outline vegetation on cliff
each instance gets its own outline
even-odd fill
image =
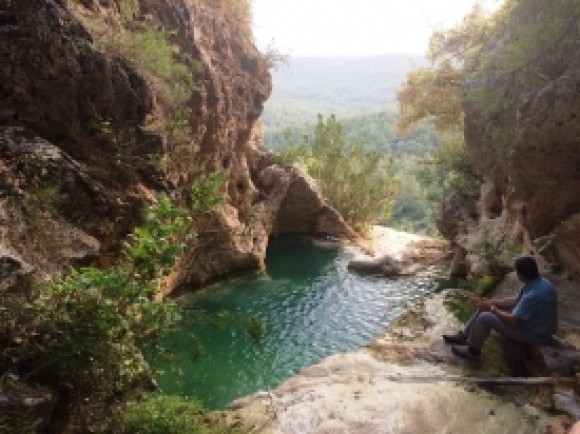
[[[408,75],[406,83],[398,93],[401,115],[399,125],[403,130],[428,119],[433,120],[441,135],[441,142],[432,159],[431,182],[444,186],[445,194],[454,191],[469,195],[476,194],[479,182],[463,139],[464,119],[464,104],[474,105],[484,118],[496,119],[486,137],[489,141],[486,155],[501,172],[508,152],[515,136],[516,110],[529,94],[559,76],[565,67],[567,58],[578,49],[580,6],[575,0],[565,0],[549,3],[538,0],[509,0],[493,15],[487,16],[480,7],[475,7],[458,27],[433,33],[428,54],[432,66],[413,71]]]
[[[140,351],[155,342],[154,337],[170,330],[180,317],[176,304],[171,301],[158,302],[154,298],[188,239],[195,236],[192,225],[195,215],[212,211],[221,199],[219,175],[213,175],[198,183],[192,193],[190,209],[174,206],[167,197],[145,211],[143,224],[135,229],[124,246],[122,262],[105,270],[92,267],[75,270],[61,281],[47,287],[35,288],[28,294],[18,294],[4,300],[0,315],[1,322],[6,325],[2,331],[3,350],[0,356],[0,367],[5,377],[19,378],[45,385],[67,395],[88,428],[95,430],[110,430],[112,421],[105,416],[110,414],[112,402],[122,417],[122,404],[135,390],[146,389],[152,379]],[[153,416],[147,413],[139,413],[139,404],[136,400],[130,407],[132,420],[139,416],[142,424]],[[180,423],[178,417],[173,423]]]
[[[298,161],[317,182],[323,194],[340,213],[350,225],[357,229],[362,230],[370,223],[387,219],[391,213],[394,195],[396,190],[392,159],[380,153],[367,150],[363,142],[353,142],[347,144],[343,128],[334,115],[325,120],[320,114],[312,141],[305,135],[303,143],[284,147],[280,154],[281,161],[287,162]]]
[[[43,130],[47,106],[58,106],[58,95],[40,101],[46,95],[36,87],[43,79],[30,73],[30,64],[15,58],[6,69],[18,70],[20,75],[1,90],[10,95],[19,79],[32,89],[31,101],[39,101],[34,122],[2,117],[3,161],[12,166],[2,173],[2,180],[19,184],[0,203],[3,216],[22,216],[21,226],[32,243],[13,249],[27,259],[43,255],[58,263],[61,245],[73,238],[69,262],[56,264],[65,277],[57,280],[53,269],[41,271],[30,288],[11,287],[12,283],[3,273],[0,294],[0,388],[16,382],[46,386],[55,393],[48,406],[56,405],[53,419],[46,413],[44,422],[72,432],[182,432],[185,423],[189,432],[204,432],[204,415],[196,403],[159,396],[142,398],[136,394],[152,387],[152,375],[141,353],[180,319],[179,310],[173,301],[159,302],[156,297],[186,243],[195,238],[196,217],[211,212],[225,197],[225,176],[221,173],[207,174],[193,140],[191,101],[200,64],[177,43],[177,31],[162,25],[157,18],[141,9],[145,2],[122,0],[111,2],[69,0],[10,4],[1,10],[16,30],[27,34],[27,49],[43,52],[44,43],[54,48],[45,59],[39,53],[35,66],[54,59],[60,69],[49,69],[55,81],[71,90],[70,118],[61,125],[52,125],[52,135]],[[15,414],[0,414],[0,432],[36,432],[36,415],[22,414],[18,408]],[[95,249],[81,254],[77,264],[108,264],[104,268],[92,266],[68,270],[69,264],[75,262],[75,235],[80,233]],[[249,1],[235,0],[228,2],[234,16],[245,21],[244,29],[249,32]],[[257,319],[243,318],[253,340],[259,340],[263,331]],[[4,129],[17,124],[20,141],[11,141]],[[77,186],[97,205],[92,209],[74,192]],[[21,48],[7,33],[2,50]],[[150,411],[152,406],[163,409],[167,425],[160,422],[158,413]],[[139,219],[136,210],[146,201],[151,204]],[[101,251],[106,236],[114,239]],[[60,164],[70,171],[53,169]],[[10,107],[10,115],[20,108]],[[32,261],[32,268],[43,264]]]

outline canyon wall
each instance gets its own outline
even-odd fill
[[[572,276],[580,277],[580,251],[576,247],[580,241],[579,221],[580,217],[580,119],[580,51],[570,58],[556,78],[523,98],[509,118],[514,119],[514,133],[503,156],[498,159],[495,147],[499,141],[490,134],[506,119],[486,116],[484,108],[466,100],[466,141],[471,162],[483,180],[479,196],[476,200],[456,196],[448,198],[439,214],[439,226],[443,234],[465,250],[472,270],[477,272],[481,264],[474,253],[474,246],[481,246],[485,236],[490,243],[508,240],[522,247],[522,252],[542,255],[551,265],[564,267]],[[482,83],[472,83],[468,86],[479,86],[488,91]]]
[[[480,54],[483,66],[473,68],[463,87],[463,108],[465,112],[465,139],[470,162],[481,181],[480,193],[473,198],[456,194],[446,199],[436,219],[442,234],[456,245],[455,257],[451,272],[458,275],[503,275],[509,270],[513,257],[519,254],[534,254],[541,260],[542,272],[549,274],[572,292],[561,292],[561,299],[574,300],[577,312],[578,288],[577,282],[580,277],[580,156],[580,49],[578,42],[577,18],[562,21],[558,31],[548,29],[548,20],[554,11],[543,3],[527,1],[512,9],[503,33],[499,32]],[[534,53],[521,42],[524,32],[535,37]],[[577,4],[568,1],[567,6],[578,9]]]
[[[271,153],[262,145],[260,116],[271,91],[270,60],[254,47],[249,18],[235,1],[191,0],[122,0],[0,0],[0,8],[0,176],[1,254],[6,260],[19,262],[21,269],[34,270],[40,278],[51,279],[74,266],[90,264],[108,265],[116,261],[123,239],[140,221],[142,207],[165,194],[181,205],[188,205],[190,186],[202,174],[221,170],[226,176],[224,203],[216,213],[200,216],[194,229],[197,233],[171,276],[169,291],[175,287],[200,285],[235,272],[263,267],[269,236],[286,232],[323,233],[354,238],[354,233],[322,198],[312,181],[293,168],[277,166]],[[166,127],[174,115],[159,79],[123,51],[131,35],[129,26],[122,26],[128,12],[120,6],[135,5],[133,18],[147,17],[150,25],[167,33],[176,52],[195,63],[195,72],[182,119],[191,137],[191,146],[176,149]]]

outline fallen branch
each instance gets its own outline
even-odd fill
[[[481,385],[522,385],[522,386],[575,384],[579,382],[578,377],[472,377],[456,375],[424,376],[418,376],[388,375],[382,377],[388,380],[397,382],[420,383],[443,382],[448,382],[469,383]]]

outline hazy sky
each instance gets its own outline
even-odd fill
[[[258,45],[262,50],[271,44],[283,54],[294,56],[306,55],[319,56],[360,56],[389,53],[415,53],[422,54],[426,52],[428,40],[433,30],[441,26],[448,27],[459,22],[478,0],[253,0],[254,7],[253,12],[254,31]],[[501,0],[479,0],[486,7],[496,7]]]

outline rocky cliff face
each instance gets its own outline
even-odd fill
[[[507,98],[513,103],[513,107],[491,114],[481,105],[466,97],[464,106],[466,111],[465,134],[471,161],[483,181],[479,197],[474,200],[465,198],[449,198],[441,210],[438,220],[443,234],[458,245],[459,268],[466,266],[475,274],[489,273],[489,264],[482,260],[482,246],[488,244],[488,255],[498,254],[502,243],[505,248],[508,242],[519,249],[506,256],[523,252],[542,255],[550,265],[563,266],[570,276],[580,277],[580,252],[577,248],[580,238],[580,174],[580,158],[577,151],[580,144],[580,123],[578,119],[580,103],[580,51],[576,51],[557,66],[549,65],[552,79],[530,92],[523,92],[522,87],[514,86],[508,90]],[[492,85],[483,81],[467,84],[466,93],[475,89],[488,94],[493,93]],[[497,131],[509,131],[505,138],[498,138]]]
[[[154,127],[158,122],[171,116],[156,86],[156,79],[119,51],[104,49],[98,38],[113,31],[122,18],[116,1],[104,0],[0,0],[0,126],[1,244],[2,256],[21,259],[24,268],[31,266],[48,279],[73,265],[92,263],[106,264],[114,261],[121,240],[139,221],[140,207],[165,193],[184,205],[196,172],[221,170],[227,174],[226,202],[218,214],[202,218],[197,229],[199,236],[192,242],[171,279],[171,287],[203,283],[238,270],[262,267],[269,236],[273,233],[322,231],[339,236],[354,235],[336,212],[323,201],[315,186],[294,169],[276,167],[268,150],[261,143],[260,114],[271,89],[268,60],[255,49],[248,23],[241,20],[231,2],[192,0],[138,1],[139,14],[150,14],[155,25],[172,32],[172,41],[179,51],[200,63],[187,103],[186,122],[197,151],[177,156],[166,132]],[[170,159],[174,164],[158,163]]]

